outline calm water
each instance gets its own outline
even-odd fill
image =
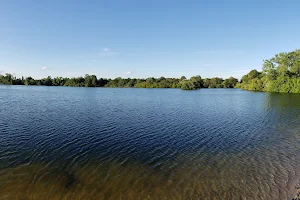
[[[295,194],[295,186],[299,185],[300,171],[300,95],[259,93],[230,89],[203,89],[199,91],[185,91],[173,89],[121,89],[13,86],[0,86],[0,199],[182,199],[291,199]]]

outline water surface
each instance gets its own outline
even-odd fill
[[[0,86],[0,199],[76,199],[255,199],[291,199],[295,194],[295,186],[299,185],[300,171],[300,95],[251,92],[234,89],[202,89],[198,91],[185,91],[174,89],[122,89],[16,86]]]

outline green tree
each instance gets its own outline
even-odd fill
[[[231,77],[227,79],[226,79],[222,82],[223,88],[235,88],[236,84],[238,83],[238,79],[234,78],[235,77]]]
[[[196,88],[194,84],[194,83],[189,80],[183,80],[181,83],[181,89],[186,90],[195,90]]]
[[[27,85],[37,85],[37,82],[31,77],[27,77],[26,79],[25,77],[25,81],[24,84]]]
[[[97,85],[97,77],[94,75],[92,75],[86,74],[84,80],[84,86],[87,87],[96,87]]]
[[[194,76],[190,78],[190,82],[192,82],[195,88],[196,89],[200,89],[201,87],[202,84],[203,86],[203,82],[201,76],[197,75],[199,76]]]
[[[242,78],[241,82],[237,86],[242,89],[260,91],[276,92],[291,93],[297,93],[299,85],[300,73],[300,50],[296,50],[288,53],[282,53],[276,54],[272,59],[264,60],[263,67],[263,72],[261,73],[254,70],[250,71],[247,75]]]

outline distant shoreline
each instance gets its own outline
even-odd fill
[[[49,76],[47,78],[39,79],[34,79],[31,77],[21,78],[17,78],[11,74],[0,75],[0,84],[15,85],[33,85],[56,86],[88,87],[105,87],[128,88],[177,88],[185,90],[195,90],[203,88],[239,88],[245,90],[268,92],[287,93],[300,93],[300,50],[296,50],[288,53],[281,53],[268,60],[264,60],[262,73],[256,70],[252,70],[247,74],[242,77],[240,81],[236,78],[232,77],[225,79],[216,77],[203,79],[198,75],[187,79],[184,75],[180,78],[167,78],[163,77],[157,78],[150,77],[145,79],[131,78],[123,78],[119,77],[114,79],[97,78],[97,76],[86,74],[84,77],[70,78],[57,77],[53,78]]]
[[[6,74],[5,76],[0,76],[0,84],[11,85],[27,85],[50,86],[60,86],[83,87],[101,87],[124,88],[174,88],[186,90],[196,90],[202,88],[233,88],[238,84],[238,79],[231,77],[227,79],[217,78],[203,79],[199,76],[194,76],[189,79],[183,76],[180,78],[164,78],[166,77],[141,79],[131,78],[123,79],[125,78],[107,79],[102,78],[98,79],[95,75],[90,75],[86,74],[85,77],[69,78],[65,78],[59,77],[51,78],[49,75],[47,78],[39,79],[34,79],[31,77],[21,78],[17,78],[10,74]]]

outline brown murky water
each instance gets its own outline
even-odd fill
[[[76,88],[46,87],[0,87],[0,199],[291,199],[296,193],[295,187],[299,186],[300,170],[300,95],[259,93],[236,90],[216,89],[195,91],[189,92],[171,89],[167,90]]]

